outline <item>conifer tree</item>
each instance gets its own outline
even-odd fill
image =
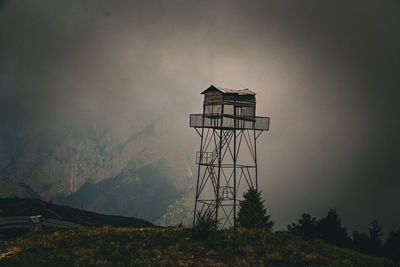
[[[303,213],[298,221],[298,224],[292,223],[293,224],[287,226],[288,231],[292,233],[300,236],[308,240],[317,237],[318,233],[318,223],[317,219],[306,213]]]
[[[264,202],[261,197],[261,192],[260,192],[253,188],[251,188],[247,191],[243,195],[244,200],[240,201],[238,215],[238,226],[241,227],[255,229],[260,229],[271,230],[274,223],[271,219],[269,214],[267,214],[267,210],[264,206]]]
[[[332,244],[343,247],[349,247],[351,243],[351,239],[348,235],[346,228],[342,226],[340,218],[336,210],[331,208],[327,216],[323,218],[318,221],[318,226],[319,238],[320,238]]]
[[[384,248],[384,255],[391,258],[399,261],[400,263],[400,230],[396,231],[392,231],[389,235],[385,243]]]
[[[370,253],[373,255],[380,255],[381,253],[382,248],[383,244],[382,239],[383,235],[382,228],[379,224],[378,220],[377,219],[373,219],[371,223],[371,227],[369,228],[370,242]]]

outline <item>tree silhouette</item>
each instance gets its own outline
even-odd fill
[[[261,197],[261,192],[260,192],[253,188],[251,188],[243,194],[244,201],[240,201],[238,215],[238,226],[246,228],[259,229],[271,230],[274,223],[268,214],[266,209],[263,204],[264,202]]]
[[[377,220],[378,219],[373,219],[371,223],[371,227],[369,229],[369,235],[364,233],[360,233],[356,231],[353,232],[353,237],[352,248],[361,252],[364,253],[376,256],[381,255],[383,247],[382,246],[382,235],[383,237],[382,229]]]
[[[317,237],[318,233],[318,223],[317,219],[313,217],[312,218],[310,214],[303,213],[298,221],[298,224],[292,223],[293,224],[287,226],[289,232],[300,236],[308,240]]]
[[[293,223],[287,226],[288,232],[295,234],[302,237],[307,240],[317,238],[319,238],[327,242],[341,247],[350,248],[369,255],[376,256],[384,256],[400,262],[400,230],[391,232],[383,245],[383,235],[382,228],[377,219],[373,219],[368,229],[368,233],[353,231],[352,238],[350,238],[345,227],[341,226],[341,221],[338,214],[335,209],[331,209],[326,217],[318,220],[309,214],[303,213],[297,223]]]
[[[353,234],[352,249],[356,250],[360,252],[369,254],[370,252],[370,238],[368,234],[356,231],[354,231]]]
[[[382,228],[379,224],[377,219],[373,219],[371,223],[371,227],[369,228],[370,240],[370,254],[375,255],[380,255],[382,248],[382,237],[383,235]]]
[[[335,209],[331,209],[326,217],[319,220],[318,225],[318,234],[320,238],[332,244],[343,247],[349,247],[351,243],[351,239],[348,235],[346,228],[341,226],[341,221],[338,214]]]
[[[384,255],[393,259],[398,260],[400,261],[400,230],[396,231],[392,231],[389,235],[384,245]]]

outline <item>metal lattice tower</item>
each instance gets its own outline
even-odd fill
[[[203,114],[190,114],[190,127],[194,127],[201,139],[200,150],[196,154],[196,162],[198,166],[198,171],[193,222],[193,228],[202,216],[206,215],[211,216],[215,222],[219,222],[220,227],[237,227],[236,215],[240,197],[249,187],[258,189],[256,143],[257,139],[263,131],[269,130],[270,117],[261,117],[255,116],[256,105],[255,93],[248,89],[238,90],[219,88],[212,85],[204,91]]]

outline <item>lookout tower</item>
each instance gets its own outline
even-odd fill
[[[258,189],[257,168],[256,142],[261,133],[269,129],[270,117],[255,117],[256,105],[255,93],[248,89],[236,90],[221,88],[212,85],[201,93],[204,95],[203,114],[190,114],[190,127],[194,127],[200,137],[200,150],[196,154],[196,162],[198,169],[193,224],[194,228],[201,217],[214,220],[222,227],[232,227],[236,229],[237,223],[236,217],[239,198],[249,188]]]

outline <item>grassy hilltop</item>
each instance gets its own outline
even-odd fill
[[[9,255],[0,260],[0,266],[124,266],[150,265],[169,266],[190,266],[194,265],[209,266],[255,266],[259,265],[280,266],[395,266],[390,260],[382,258],[376,258],[353,251],[336,247],[319,240],[306,241],[296,236],[286,233],[272,233],[264,231],[256,231],[240,229],[235,242],[232,230],[225,230],[218,233],[216,244],[191,240],[191,230],[186,228],[115,228],[107,227],[81,228],[70,230],[49,231],[33,233],[0,244],[1,253],[8,251]]]

